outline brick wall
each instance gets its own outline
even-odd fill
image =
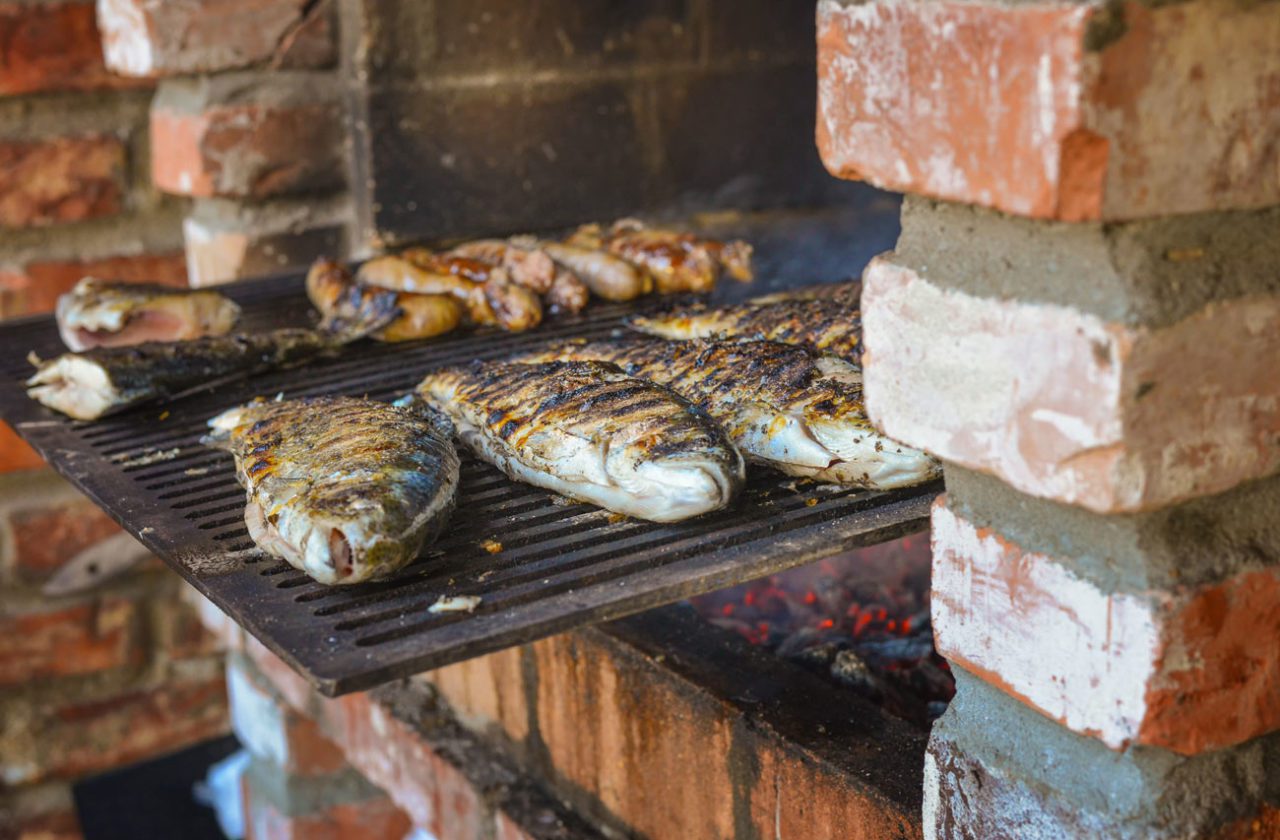
[[[945,460],[947,494],[934,505],[932,610],[937,647],[957,673],[957,698],[932,732],[925,768],[924,831],[931,838],[1107,836],[1128,838],[1275,837],[1280,806],[1276,634],[1280,629],[1280,534],[1275,515],[1280,487],[1280,281],[1280,108],[1280,8],[1218,0],[1098,3],[821,0],[819,7],[819,147],[832,173],[907,192],[898,246],[866,268],[862,301],[867,412],[885,432]]]
[[[71,838],[79,834],[69,789],[77,778],[182,747],[226,731],[225,692],[218,647],[178,596],[180,581],[152,558],[132,572],[86,594],[46,598],[40,589],[72,557],[119,533],[118,528],[77,492],[42,467],[39,457],[0,423],[0,632],[6,641],[0,647],[0,835]],[[0,320],[49,312],[58,296],[87,274],[122,280],[185,284],[187,277],[182,228],[183,203],[152,187],[149,112],[155,81],[124,77],[106,67],[94,3],[90,0],[0,1]]]

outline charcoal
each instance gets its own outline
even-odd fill
[[[854,647],[858,654],[873,664],[881,664],[890,662],[919,660],[929,656],[933,650],[932,638],[925,633],[904,637],[892,637],[857,641]]]
[[[861,658],[853,650],[842,650],[836,654],[830,668],[831,675],[841,683],[872,699],[880,698],[884,693],[884,684]]]

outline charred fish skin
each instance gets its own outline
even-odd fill
[[[478,362],[429,374],[418,387],[416,394],[450,416],[463,443],[513,478],[620,513],[656,522],[675,522],[726,506],[742,486],[745,472],[741,456],[717,424],[685,400],[659,385],[624,375],[615,365],[588,362],[555,362],[540,364]]]
[[[200,386],[278,368],[288,368],[339,352],[343,346],[386,326],[398,313],[394,293],[365,295],[339,302],[318,330],[281,329],[259,334],[235,334],[178,342],[154,342],[122,347],[99,347],[80,353],[67,353],[48,361],[30,358],[37,371],[27,382],[27,396],[74,419],[90,421],[147,401],[168,398]]]
[[[86,276],[69,292],[58,297],[55,313],[60,335],[69,349],[79,351],[98,346],[121,346],[143,343],[149,340],[176,341],[223,335],[230,332],[241,315],[239,305],[213,290],[193,290],[151,284],[115,283]]]
[[[235,459],[237,479],[246,490],[246,524],[255,543],[268,554],[279,557],[323,584],[346,585],[384,577],[408,565],[443,530],[454,508],[459,478],[459,461],[448,419],[421,403],[404,407],[349,397],[321,397],[292,401],[252,403],[229,410],[210,420],[206,444],[230,451]]]
[[[884,490],[916,485],[940,476],[940,464],[925,453],[885,437],[868,421],[862,399],[861,373],[856,366],[835,357],[818,357],[801,347],[766,341],[718,342],[699,340],[677,342],[635,337],[629,340],[566,344],[521,358],[533,361],[562,360],[594,360],[615,363],[626,373],[664,385],[694,403],[722,424],[745,457],[792,475],[861,488]]]
[[[813,352],[837,356],[859,364],[862,348],[861,318],[856,292],[849,290],[830,294],[790,298],[770,297],[771,302],[761,303],[750,302],[718,308],[699,306],[682,307],[665,313],[632,316],[627,322],[629,327],[643,333],[677,341],[697,339],[752,339],[773,341],[801,346]]]

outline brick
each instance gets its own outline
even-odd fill
[[[38,4],[6,2],[0,4],[0,43],[5,46],[0,52],[0,95],[13,95],[55,90],[83,90],[132,86],[139,83],[110,74],[103,63],[100,35],[96,26],[94,4],[90,2],[51,2]]]
[[[839,177],[864,179],[885,188],[989,206],[1020,215],[1069,220],[1114,219],[1270,205],[1280,202],[1280,161],[1272,150],[1280,137],[1280,68],[1274,59],[1280,21],[1272,8],[1206,0],[1156,6],[1134,0],[1116,4],[939,0],[876,0],[870,3],[821,0],[818,15],[819,109],[816,138],[826,167]]]
[[[161,0],[98,0],[98,15],[107,67],[126,76],[154,77],[224,71],[273,61],[324,64],[332,59],[331,34],[327,26],[315,26],[310,16],[329,15],[328,3],[321,3],[307,15],[310,4],[304,0],[208,0],[198,3],[174,3]]]
[[[345,130],[342,113],[336,104],[330,103],[332,86],[307,77],[284,81],[278,76],[255,83],[233,75],[194,82],[170,82],[162,85],[151,111],[152,182],[161,190],[187,196],[257,198],[336,189],[343,182]]]
[[[278,810],[269,802],[261,801],[247,786],[244,793],[246,815],[245,826],[245,840],[397,840],[406,836],[412,827],[407,817],[385,796],[358,803],[339,803],[314,813],[291,816]]]
[[[113,697],[63,705],[44,703],[23,707],[10,704],[0,719],[0,740],[6,745],[0,764],[0,780],[9,785],[29,784],[52,778],[75,778],[173,751],[193,743],[227,733],[225,683],[220,675],[206,679],[171,680],[158,688]]]
[[[1280,294],[1253,295],[1213,302],[1165,327],[1133,326],[1066,306],[1015,299],[982,297],[933,283],[917,269],[890,255],[874,259],[864,274],[863,309],[865,386],[868,413],[886,434],[962,466],[995,475],[1024,493],[1080,506],[1101,513],[1148,510],[1225,490],[1280,468],[1280,381],[1270,374],[1280,363]]]
[[[1237,744],[1280,727],[1280,700],[1273,688],[1280,675],[1280,660],[1257,649],[1257,640],[1280,632],[1280,567],[1248,567],[1215,582],[1153,590],[1118,590],[1088,579],[1064,560],[1026,549],[989,528],[978,527],[940,500],[933,510],[932,618],[938,652],[1074,731],[1094,737],[1116,750],[1140,743],[1190,755]]]
[[[708,697],[679,696],[671,683],[651,680],[641,669],[623,667],[605,650],[571,635],[551,637],[533,645],[538,667],[537,714],[539,729],[552,763],[560,774],[598,799],[608,811],[641,834],[654,837],[725,837],[734,835],[733,793],[729,767],[731,727],[728,711]],[[602,745],[625,743],[625,762]]]
[[[188,272],[191,286],[215,285],[241,279],[275,274],[308,266],[320,255],[342,258],[346,255],[346,234],[341,207],[333,203],[314,202],[239,206],[219,200],[202,200],[183,224]]]
[[[924,835],[928,839],[1102,837],[1120,840],[1172,840],[1176,838],[1274,838],[1280,825],[1268,781],[1274,777],[1277,738],[1273,735],[1233,748],[1185,759],[1154,748],[1114,753],[1095,740],[1071,733],[956,668],[958,693],[945,715],[934,725],[925,762]]]
[[[240,651],[244,644],[244,631],[236,622],[216,605],[193,587],[184,582],[181,586],[179,599],[189,608],[208,634],[215,638],[220,648],[225,651]]]
[[[43,459],[6,423],[0,421],[0,474],[38,469],[44,464]],[[1,298],[4,292],[0,292]]]
[[[480,732],[498,730],[514,742],[523,742],[529,732],[529,714],[520,648],[510,648],[496,653],[477,657],[427,673],[420,678],[430,683],[448,704],[461,723]]]
[[[13,832],[2,836],[16,840],[81,840],[84,836],[76,812],[71,810],[54,813],[40,814],[20,821],[7,828]]]
[[[269,761],[287,773],[302,776],[317,776],[338,772],[347,766],[341,751],[321,734],[315,722],[292,709],[263,679],[252,674],[233,658],[228,663],[227,674],[228,694],[232,727],[241,743],[257,757]]]
[[[49,506],[29,508],[20,507],[8,516],[13,540],[12,561],[19,580],[28,583],[39,583],[47,579],[72,557],[103,540],[120,532],[119,526],[90,501],[76,493],[68,493],[52,500]]]
[[[0,617],[0,634],[8,640],[0,654],[0,687],[16,685],[30,681],[77,675],[141,664],[145,657],[139,625],[139,610],[134,602],[119,598],[105,598],[95,603]]]
[[[172,575],[166,574],[165,579],[166,586],[160,589],[151,605],[154,643],[169,660],[201,659],[226,651],[226,645],[222,636],[206,628],[196,606],[178,594],[179,588],[190,589],[189,585]],[[157,557],[154,562],[160,563]]]
[[[0,269],[0,319],[52,312],[60,295],[68,291],[85,276],[124,282],[141,282],[177,286],[186,286],[187,272],[184,253],[163,252],[123,255],[81,260],[37,260],[13,270]]]
[[[115,214],[121,210],[126,149],[122,141],[109,135],[79,136],[37,141],[0,141],[0,227],[26,227],[86,220]]]

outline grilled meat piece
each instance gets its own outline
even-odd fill
[[[860,312],[855,298],[837,295],[821,297],[792,299],[762,304],[750,302],[718,308],[690,306],[659,314],[632,316],[627,325],[641,332],[673,340],[708,339],[753,339],[774,341],[801,346],[814,352],[835,355],[857,364],[860,360],[862,340]]]
[[[219,293],[208,290],[187,290],[148,284],[113,283],[86,276],[70,292],[59,297],[56,308],[56,319],[61,337],[68,348],[77,351],[100,347],[133,345],[151,341],[178,341],[228,334],[240,316],[240,307]]]
[[[452,418],[462,441],[509,476],[619,513],[659,522],[679,521],[725,506],[743,483],[743,459],[721,429],[684,399],[655,384],[624,375],[614,364],[563,362],[533,364],[480,363],[431,373],[418,385],[417,393]]]
[[[628,301],[652,291],[653,282],[651,277],[628,262],[608,252],[561,243],[547,242],[542,245],[543,250],[560,266],[572,272],[597,296],[610,301]]]
[[[245,522],[255,543],[267,553],[280,558],[324,584],[351,584],[388,575],[414,560],[424,545],[440,534],[454,506],[459,477],[459,461],[447,419],[420,403],[406,407],[347,397],[324,397],[282,402],[257,402],[228,410],[208,422],[212,431],[205,443],[229,450],[235,457],[237,479],[246,490]]]
[[[479,240],[462,244],[449,251],[448,255],[479,260],[503,268],[513,282],[544,295],[551,289],[557,274],[557,267],[550,256],[532,239],[524,237],[510,240],[493,239]]]
[[[544,297],[547,304],[553,312],[561,312],[576,313],[582,310],[588,304],[590,294],[587,286],[575,275],[563,269],[557,269],[554,281]]]
[[[387,342],[398,342],[425,339],[452,331],[462,322],[463,306],[455,298],[445,295],[404,293],[394,293],[394,301],[399,313],[391,323],[371,334],[372,338]],[[306,277],[306,291],[312,304],[327,317],[344,305],[359,308],[372,296],[389,294],[387,290],[357,284],[349,271],[339,263],[322,259],[313,264]]]
[[[358,284],[402,292],[438,295],[451,295],[465,304],[475,288],[483,283],[483,279],[479,281],[455,274],[428,270],[421,265],[402,256],[384,256],[368,260],[359,267],[356,277]]]
[[[740,241],[726,243],[698,238],[693,234],[657,228],[649,228],[637,220],[627,219],[616,222],[606,231],[598,225],[583,225],[565,241],[568,246],[606,251],[631,263],[651,277],[658,292],[664,294],[687,292],[710,292],[723,271],[736,279],[746,281],[752,278],[750,245]]]
[[[357,272],[356,280],[360,284],[401,292],[451,296],[464,305],[469,321],[482,325],[496,324],[509,331],[518,332],[537,326],[542,320],[542,303],[535,293],[512,282],[504,269],[470,257],[442,255],[420,248],[411,248],[398,257],[379,257],[364,263]]]
[[[338,353],[344,345],[384,327],[396,316],[395,295],[387,294],[342,301],[318,330],[281,329],[259,334],[233,334],[173,343],[154,342],[124,347],[99,347],[80,353],[67,353],[48,361],[31,358],[38,371],[27,381],[28,396],[77,420],[93,420],[144,402],[175,397],[193,389],[270,370],[301,365],[319,357]]]
[[[593,360],[616,363],[625,373],[664,385],[700,407],[721,424],[746,457],[792,475],[869,489],[891,489],[916,484],[940,476],[940,464],[928,455],[884,437],[870,423],[863,408],[861,373],[852,363],[830,356],[819,357],[800,347],[765,341],[727,342],[692,341],[676,342],[637,338],[632,340],[564,344],[548,351],[522,356],[520,361]]]

